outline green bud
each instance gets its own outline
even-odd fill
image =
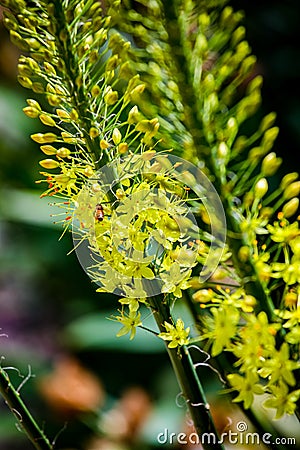
[[[299,206],[299,198],[293,198],[287,202],[283,207],[282,211],[284,215],[284,217],[288,218],[292,216],[297,213]]]
[[[112,135],[112,138],[115,145],[117,145],[121,142],[122,136],[120,132],[117,128],[114,128]]]
[[[280,182],[280,187],[281,189],[285,189],[288,185],[297,180],[297,179],[299,175],[297,172],[293,172],[285,175],[282,179],[281,184]]]
[[[44,67],[46,72],[50,75],[54,75],[55,77],[56,73],[55,68],[54,69],[53,65],[47,62],[44,62]]]
[[[94,139],[98,137],[99,135],[99,130],[95,127],[91,127],[89,131],[89,135],[91,139]]]
[[[272,127],[265,131],[265,133],[262,140],[262,144],[261,144],[264,150],[264,152],[268,152],[273,146],[275,139],[276,139],[279,132],[279,128],[277,127]]]
[[[265,178],[261,178],[256,184],[254,188],[254,193],[256,198],[260,199],[267,193],[268,189],[268,183],[266,179]]]
[[[106,70],[109,71],[116,69],[119,64],[120,60],[117,54],[116,54],[112,56],[107,60],[106,66]]]
[[[104,100],[106,104],[110,106],[115,104],[118,100],[118,93],[119,92],[110,90],[110,92],[109,92],[104,96]]]
[[[32,85],[32,90],[36,93],[44,93],[44,89],[45,90],[43,85],[42,84],[38,82],[34,82]]]
[[[259,127],[259,131],[263,133],[273,125],[276,119],[276,113],[272,112],[271,112],[263,118],[261,122]]]
[[[299,195],[300,191],[300,181],[295,181],[287,186],[284,190],[283,194],[283,198],[286,200],[288,200]]]
[[[138,122],[140,114],[137,106],[135,106],[137,105],[133,106],[129,112],[128,117],[128,122],[129,124],[133,124],[137,122]]]
[[[31,80],[27,77],[18,76],[17,78],[19,83],[24,87],[28,89],[31,89],[33,84]]]
[[[236,46],[239,42],[245,38],[246,31],[245,28],[246,27],[240,26],[233,32],[232,36],[231,41],[232,46]]]
[[[265,157],[262,162],[262,174],[265,176],[270,176],[274,175],[280,166],[282,162],[282,158],[277,158],[276,154],[273,152],[265,156]]]

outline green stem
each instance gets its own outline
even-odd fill
[[[37,450],[53,450],[54,448],[31,414],[22,400],[19,393],[13,386],[10,381],[8,374],[6,373],[4,369],[0,368],[0,392],[9,408],[26,434],[28,438],[32,443]]]
[[[204,391],[188,349],[185,345],[178,350],[167,347],[167,351],[183,395],[186,401],[196,431],[200,437],[205,433],[210,433],[213,443],[202,442],[203,450],[220,450],[224,449],[223,445],[219,443],[219,439],[209,408]],[[149,302],[159,329],[161,332],[165,332],[164,321],[171,323],[173,322],[168,305],[164,302],[162,298],[156,297],[151,297]]]

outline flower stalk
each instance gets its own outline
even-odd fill
[[[24,431],[29,439],[37,450],[53,450],[54,448],[52,444],[47,437],[34,418],[21,398],[19,392],[14,388],[6,371],[0,367],[0,392],[10,410],[17,420],[19,425]]]
[[[202,445],[205,450],[221,450],[225,448],[219,441],[218,435],[209,407],[201,381],[197,373],[189,351],[188,346],[184,345],[177,348],[167,347],[167,351],[178,382],[190,413],[194,427],[200,438],[205,433],[212,433],[214,436],[213,441],[213,445],[209,443],[203,442]],[[173,322],[170,309],[167,303],[163,301],[161,297],[153,297],[149,299],[149,304],[152,310],[158,327],[161,333],[165,331],[164,322]]]

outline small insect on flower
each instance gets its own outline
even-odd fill
[[[98,222],[103,221],[104,217],[104,211],[102,206],[99,202],[96,206],[94,216],[96,221],[97,220]]]

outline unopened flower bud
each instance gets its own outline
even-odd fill
[[[117,145],[121,142],[122,136],[120,132],[117,128],[114,128],[112,135],[112,138],[115,145]]]
[[[52,159],[46,159],[39,162],[39,163],[43,168],[48,169],[54,169],[60,166],[59,162],[56,161]]]
[[[287,174],[283,177],[281,182],[280,184],[280,188],[283,189],[284,189],[289,185],[296,180],[297,180],[298,176],[299,176],[297,172],[292,172]]]
[[[57,156],[61,158],[66,158],[70,156],[71,152],[68,148],[62,147],[57,151]]]
[[[284,217],[288,218],[296,214],[299,207],[299,198],[293,198],[287,202],[283,207],[282,211],[284,215]]]
[[[125,154],[128,150],[128,144],[124,142],[125,143],[120,143],[118,146],[118,150],[119,154]]]
[[[90,138],[93,139],[97,138],[99,135],[99,130],[95,127],[91,127],[89,131]]]
[[[249,260],[250,254],[250,250],[248,246],[241,246],[239,249],[238,253],[238,257],[241,262],[247,262]]]
[[[47,114],[43,113],[41,114],[40,114],[39,118],[43,124],[44,124],[51,127],[55,127],[56,125],[56,123],[54,119]]]
[[[37,118],[39,116],[40,112],[39,110],[33,107],[28,106],[24,108],[23,107],[23,112],[25,113],[27,117],[33,118]]]
[[[282,162],[282,158],[277,158],[275,152],[272,152],[265,156],[265,157],[262,162],[262,174],[265,176],[270,176],[274,175],[280,166]]]
[[[60,109],[56,109],[56,113],[59,118],[64,121],[64,120],[68,120],[70,119],[70,115],[67,111]]]
[[[52,155],[56,155],[57,151],[58,150],[54,147],[50,145],[43,145],[39,148],[43,151],[43,153],[49,156]]]
[[[193,296],[192,296],[194,301],[202,303],[206,303],[210,301],[211,301],[214,296],[214,291],[210,289],[201,289],[193,294]]]
[[[260,199],[261,198],[267,193],[268,189],[268,183],[266,179],[265,178],[261,178],[256,184],[254,188],[254,191],[255,197]]]
[[[290,199],[299,195],[300,191],[300,181],[295,181],[286,187],[283,193],[283,198],[286,200]]]
[[[108,149],[110,145],[109,144],[105,139],[101,139],[100,142],[100,148],[103,150],[107,149],[107,147]]]
[[[131,124],[137,123],[139,119],[139,111],[137,105],[133,106],[129,112],[128,117],[128,123]]]

